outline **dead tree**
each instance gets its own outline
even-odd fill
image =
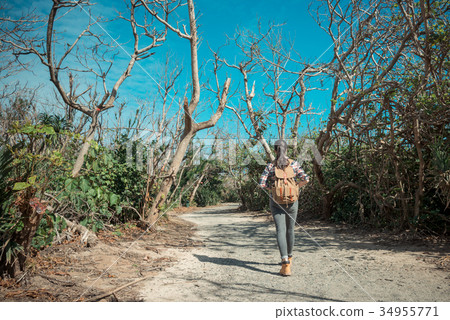
[[[259,47],[264,38],[268,36],[273,26],[270,26],[267,32],[258,36],[250,33],[246,34],[238,29],[236,36],[227,39],[242,52],[243,56],[240,62],[235,64],[228,61],[226,58],[222,57],[219,51],[213,52],[215,57],[216,63],[219,62],[224,64],[229,68],[237,70],[242,78],[242,92],[241,99],[245,104],[244,108],[227,105],[226,108],[232,111],[236,116],[247,134],[261,143],[268,158],[272,161],[275,159],[272,151],[264,135],[267,125],[264,120],[260,115],[263,113],[254,108],[253,101],[256,95],[255,91],[256,81],[249,85],[249,77],[260,70],[260,51]],[[247,118],[251,122],[248,126]]]
[[[321,130],[316,140],[316,145],[322,157],[338,147],[341,138],[346,137],[350,147],[357,144],[364,145],[373,160],[380,156],[381,152],[390,156],[390,163],[394,164],[397,186],[400,191],[395,198],[401,203],[404,219],[407,220],[406,188],[397,155],[399,144],[396,137],[408,127],[411,128],[408,139],[415,148],[419,162],[419,171],[416,176],[418,180],[414,209],[417,216],[423,194],[423,184],[425,163],[422,148],[422,129],[417,111],[413,104],[414,96],[423,92],[424,86],[415,86],[416,91],[407,105],[411,119],[407,127],[403,127],[404,121],[408,118],[398,117],[392,107],[395,102],[392,97],[402,86],[401,81],[408,78],[404,68],[418,57],[422,57],[425,66],[424,73],[420,76],[422,84],[426,84],[430,74],[429,61],[426,49],[417,47],[418,34],[427,34],[427,21],[431,18],[430,8],[426,8],[425,0],[419,2],[421,8],[415,8],[412,1],[402,2],[380,1],[369,3],[358,1],[345,5],[340,1],[327,0],[319,3],[327,12],[325,21],[320,18],[321,9],[317,10],[317,22],[329,35],[333,43],[334,56],[329,64],[328,74],[333,80],[329,115],[325,128]],[[390,183],[380,175],[375,190],[356,184],[349,179],[330,186],[327,182],[320,165],[315,160],[314,169],[317,180],[324,190],[323,203],[323,217],[330,218],[333,210],[333,198],[341,189],[352,188],[367,194],[379,207],[381,212],[395,209],[395,205],[381,195],[380,188],[383,184],[387,189]],[[376,130],[382,116],[387,113],[390,118],[388,126],[382,125],[390,132],[388,140],[374,141],[372,132]],[[405,106],[395,106],[395,110],[401,110]],[[364,173],[371,168],[361,168]],[[374,116],[369,116],[369,112],[375,112]]]
[[[284,40],[284,34],[280,31],[269,33],[263,40],[266,50],[261,50],[260,61],[261,69],[267,80],[266,85],[263,89],[264,95],[269,98],[270,104],[275,116],[276,125],[278,130],[278,137],[281,139],[288,139],[292,144],[294,153],[297,154],[298,150],[298,145],[299,129],[302,116],[307,115],[317,115],[321,113],[314,112],[313,105],[306,106],[306,96],[308,92],[315,91],[324,91],[325,89],[311,85],[325,72],[326,68],[324,64],[319,62],[309,63],[303,60],[300,54],[295,52],[293,42]]]
[[[161,188],[157,195],[153,201],[152,206],[148,213],[147,218],[150,223],[154,223],[158,218],[158,214],[161,206],[166,200],[168,194],[182,163],[190,142],[197,132],[214,126],[220,118],[225,108],[231,79],[229,77],[223,85],[222,92],[217,88],[217,94],[218,106],[214,114],[207,121],[196,123],[194,119],[194,113],[200,101],[200,85],[197,48],[198,44],[197,21],[195,14],[194,2],[191,0],[187,1],[189,24],[189,31],[187,31],[185,25],[182,30],[178,25],[173,25],[168,19],[168,14],[182,5],[180,2],[168,1],[169,2],[151,1],[142,1],[140,2],[153,17],[168,29],[189,42],[190,50],[191,74],[191,82],[192,88],[190,102],[186,96],[183,103],[184,115],[184,129],[171,162],[168,172],[168,176],[162,183]]]
[[[307,114],[313,114],[311,107],[307,107],[305,97],[308,91],[319,90],[319,88],[308,88],[305,83],[305,79],[321,75],[322,69],[297,61],[293,57],[293,45],[283,41],[283,33],[280,26],[270,24],[267,31],[263,31],[260,24],[257,33],[238,30],[235,36],[228,39],[229,43],[238,48],[242,56],[239,62],[232,63],[221,55],[219,51],[214,52],[216,60],[239,72],[242,79],[241,100],[245,103],[243,107],[226,105],[236,116],[247,134],[252,138],[260,142],[263,147],[267,157],[271,162],[275,158],[264,134],[271,124],[269,118],[274,115],[279,138],[288,139],[286,132],[290,129],[291,134],[288,138],[294,142],[294,150],[297,151],[298,133],[301,116]],[[268,101],[261,102],[264,97],[260,97],[259,107],[255,108],[253,101],[256,95],[256,80],[250,85],[252,75],[255,79],[257,75],[264,78],[260,83],[266,83],[266,85],[260,85],[261,95],[267,97]],[[293,117],[293,121],[289,120]]]
[[[78,175],[84,162],[84,157],[87,153],[91,142],[94,138],[98,126],[99,114],[115,106],[119,88],[130,75],[136,62],[147,58],[154,54],[151,50],[162,45],[165,40],[167,28],[158,30],[146,22],[140,25],[136,18],[136,11],[139,6],[137,0],[130,0],[128,5],[129,17],[119,16],[124,20],[129,22],[132,32],[133,49],[130,55],[130,59],[119,77],[113,81],[113,85],[108,89],[111,70],[119,71],[115,69],[114,56],[111,57],[110,50],[114,49],[115,45],[106,43],[101,35],[93,32],[93,26],[103,21],[99,19],[93,19],[88,9],[91,4],[89,0],[75,1],[54,0],[45,25],[34,25],[35,16],[25,16],[16,20],[8,19],[2,32],[3,41],[14,48],[13,54],[19,57],[32,54],[37,57],[42,64],[48,69],[50,80],[63,101],[69,108],[77,110],[88,117],[91,121],[72,171],[73,177]],[[59,29],[58,22],[65,19],[75,9],[80,9],[90,16],[90,21],[74,40],[69,43],[62,42],[66,39],[59,39],[56,35]],[[92,76],[90,85],[84,86],[77,76],[82,73],[86,73]],[[150,41],[146,46],[140,47],[141,30]],[[87,51],[83,51],[82,46],[84,40],[88,45],[90,40],[95,43]],[[27,32],[17,32],[16,27],[24,23],[28,28]],[[103,88],[103,92],[99,91],[97,87]],[[45,28],[45,32],[40,31]]]
[[[142,217],[145,217],[154,196],[150,191],[154,185],[158,185],[168,174],[167,168],[182,130],[181,115],[183,111],[181,107],[182,103],[177,86],[177,80],[182,72],[183,68],[171,68],[170,61],[171,58],[168,54],[161,77],[161,82],[158,88],[158,98],[154,101],[150,112],[153,116],[150,121],[153,133],[150,137],[154,144],[147,143],[149,156],[147,166],[148,177],[145,192],[143,196],[141,209]],[[170,116],[169,113],[177,103],[179,109]],[[158,153],[158,149],[164,146],[164,150]],[[151,142],[147,138],[145,142]]]

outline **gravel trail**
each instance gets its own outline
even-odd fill
[[[423,260],[449,253],[422,247],[404,247],[378,244],[359,236],[341,233],[331,226],[320,226],[296,227],[296,243],[292,268],[293,276],[283,277],[279,275],[279,253],[276,245],[274,225],[261,218],[256,218],[236,211],[237,204],[226,204],[219,206],[196,210],[181,217],[197,225],[196,240],[203,240],[204,246],[191,249],[171,249],[170,254],[179,259],[174,265],[161,272],[154,278],[144,283],[141,292],[141,298],[145,301],[322,301],[450,301],[450,274]]]

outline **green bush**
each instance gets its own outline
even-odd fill
[[[239,173],[241,177],[240,186],[240,195],[242,202],[242,209],[255,211],[260,210],[269,210],[269,196],[266,190],[262,190],[262,189],[258,187],[259,181],[263,172],[265,168],[265,165],[261,165],[252,157],[248,164],[249,165],[238,167]]]
[[[136,210],[129,210],[130,207],[139,208],[146,180],[146,175],[145,171],[139,171],[134,167],[127,165],[125,159],[125,148],[120,148],[115,150],[111,150],[93,143],[85,159],[85,170],[82,171],[82,175],[75,178],[69,177],[60,177],[59,185],[60,191],[59,197],[60,201],[69,201],[73,206],[77,213],[76,219],[80,221],[80,224],[88,227],[95,231],[102,229],[105,223],[117,223],[139,218],[136,214]]]
[[[219,174],[219,170],[216,169],[209,172],[208,176],[207,176],[205,181],[198,190],[194,199],[195,202],[198,206],[203,207],[211,205],[215,205],[221,202],[222,198],[223,186],[223,180],[224,178],[222,174]]]
[[[31,241],[39,229],[40,221],[44,213],[45,205],[42,201],[44,193],[53,177],[57,175],[64,163],[61,150],[53,147],[52,142],[60,135],[55,132],[52,126],[27,122],[20,125],[18,122],[12,122],[8,133],[18,142],[15,146],[5,145],[1,146],[0,175],[1,180],[0,189],[1,194],[0,229],[1,254],[0,259],[0,273],[14,276],[16,267],[16,261],[18,261],[22,270],[29,250],[32,245]]]
[[[34,248],[39,250],[47,246],[52,244],[56,235],[62,231],[67,227],[66,221],[60,216],[52,213],[48,213],[44,215],[44,219],[41,219],[40,224],[34,236],[31,244]]]

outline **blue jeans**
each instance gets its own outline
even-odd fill
[[[277,241],[281,257],[282,260],[292,256],[293,248],[295,239],[294,230],[297,215],[298,211],[298,201],[291,204],[285,205],[279,205],[270,198],[270,206],[273,218],[275,222],[276,228]]]

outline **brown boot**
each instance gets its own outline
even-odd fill
[[[282,261],[282,267],[280,271],[280,274],[284,276],[290,276],[291,274],[291,266],[289,261]]]

